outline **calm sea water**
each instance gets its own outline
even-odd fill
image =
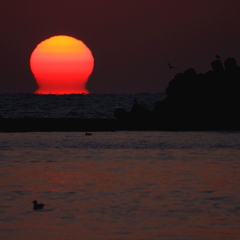
[[[137,240],[165,239],[170,240],[217,240],[240,239],[240,132],[94,132],[91,136],[87,136],[83,133],[52,132],[48,133],[39,133],[0,133],[0,239],[19,240],[33,239],[37,240],[48,239],[55,240],[76,239],[99,240],[120,240],[124,239]],[[34,212],[32,204],[33,199],[45,204],[44,210]]]
[[[72,118],[114,118],[114,112],[116,108],[124,108],[128,111],[130,111],[134,103],[134,98],[148,110],[153,110],[155,101],[164,100],[167,94],[161,93],[141,93],[139,94],[92,94],[84,95],[80,94],[62,95],[47,95],[25,94],[0,94],[0,118]]]

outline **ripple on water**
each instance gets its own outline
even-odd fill
[[[93,138],[86,140],[83,133],[41,133],[0,135],[0,147],[2,138],[8,141],[9,147],[0,150],[0,178],[1,200],[0,208],[1,236],[5,239],[16,239],[16,233],[20,240],[26,238],[39,240],[44,239],[79,239],[116,239],[205,239],[239,239],[240,195],[239,187],[240,181],[240,152],[231,141],[232,133],[219,136],[219,133],[211,133],[135,132],[131,134],[127,132],[115,133],[96,133]],[[43,202],[45,206],[43,211],[32,211],[32,200]],[[227,148],[215,148],[214,141],[227,142]],[[25,137],[24,144],[18,141]],[[69,141],[63,141],[67,135]],[[38,143],[47,142],[44,146]],[[166,144],[164,148],[161,143]]]

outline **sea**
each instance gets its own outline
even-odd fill
[[[150,93],[128,94],[84,94],[56,95],[48,95],[26,94],[21,93],[19,94],[0,94],[0,118],[114,118],[114,111],[118,108],[123,108],[130,112],[135,100],[145,108],[151,111],[153,110],[155,102],[164,100],[166,97],[166,93]]]
[[[66,240],[126,240],[225,240],[240,239],[240,131],[200,131],[196,132],[166,131],[117,131],[115,132],[91,132],[90,136],[82,132],[50,132],[0,133],[0,240]],[[116,107],[125,107],[129,112],[135,99],[151,110],[155,101],[163,99],[165,94],[131,94],[47,95],[21,94],[0,94],[0,118],[51,117],[74,117],[113,118],[113,113]],[[33,210],[33,200],[44,204],[44,209]]]

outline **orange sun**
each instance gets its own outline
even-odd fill
[[[93,70],[94,63],[94,59],[90,50],[83,42],[75,38],[67,36],[55,36],[41,42],[34,50],[31,55],[30,60],[30,67],[33,74],[36,80],[38,85],[38,90],[34,93],[41,94],[85,94],[89,93],[85,87],[89,77]]]

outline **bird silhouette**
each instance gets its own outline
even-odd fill
[[[218,59],[222,58],[218,55],[216,55],[214,56]]]
[[[44,206],[44,204],[40,203],[39,202],[39,205],[35,199],[32,203],[34,204],[33,209],[36,210],[42,209]]]
[[[169,68],[172,69],[177,69],[177,68],[173,66],[169,63],[168,64]]]
[[[86,132],[85,135],[87,136],[91,136],[92,134],[93,133]]]

